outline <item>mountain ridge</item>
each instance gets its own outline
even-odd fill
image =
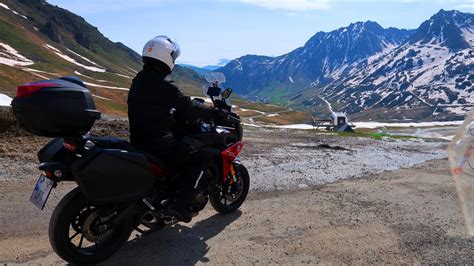
[[[295,87],[308,85],[316,80],[323,83],[336,78],[332,76],[335,69],[340,69],[345,65],[349,65],[383,50],[388,47],[397,45],[407,40],[410,30],[392,28],[384,29],[377,22],[367,21],[365,22],[357,22],[330,32],[318,32],[303,45],[287,54],[276,57],[256,56],[245,56],[232,61],[224,67],[218,70],[230,77],[230,83],[235,86],[244,88],[244,93],[252,92],[258,87],[281,86]],[[259,67],[257,71],[246,73],[243,68]],[[255,82],[253,76],[263,76],[261,81]],[[252,81],[245,78],[249,75]]]
[[[327,115],[329,103],[336,110],[344,111],[366,119],[405,119],[422,120],[439,119],[443,120],[460,119],[474,102],[473,90],[474,76],[474,58],[473,51],[474,33],[473,14],[441,10],[414,30],[384,29],[374,21],[357,22],[328,33],[318,32],[302,47],[280,57],[270,58],[255,56],[252,62],[242,62],[245,56],[235,60],[222,69],[234,87],[243,86],[242,93],[248,97],[267,102],[274,102],[301,109],[309,110],[317,115]],[[272,76],[271,72],[257,68],[252,70],[252,66],[270,64],[275,60],[287,61],[280,64],[281,76]],[[291,66],[298,62],[302,64],[306,61],[314,60],[314,64],[306,64],[303,71],[296,71],[290,68],[281,68],[281,65]],[[350,55],[338,53],[327,53],[329,47],[343,47],[350,48]],[[239,71],[250,78],[242,83],[243,76]],[[300,54],[299,60],[291,57],[295,54]],[[379,35],[370,39],[371,34]],[[238,69],[247,69],[246,73]],[[284,82],[285,74],[288,80]],[[307,75],[300,75],[306,71]]]

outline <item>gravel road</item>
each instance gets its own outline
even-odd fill
[[[218,265],[227,264],[276,264],[355,263],[365,264],[436,263],[472,264],[474,256],[474,239],[467,235],[463,222],[454,186],[449,174],[446,160],[434,160],[409,168],[369,175],[359,179],[345,180],[304,190],[251,193],[249,199],[238,213],[225,216],[218,215],[208,207],[190,224],[171,227],[147,236],[131,240],[114,256],[103,265],[187,265],[209,263]],[[3,214],[2,225],[0,236],[0,261],[7,262],[50,265],[63,263],[50,249],[46,234],[47,219],[53,204],[67,188],[61,186],[43,214],[35,210],[24,199],[29,191],[23,184],[16,187],[9,185],[1,187],[2,211],[6,206],[14,206],[21,209]]]
[[[247,128],[242,162],[249,168],[252,180],[252,188],[248,199],[239,212],[226,216],[218,215],[208,207],[188,225],[179,224],[147,236],[135,236],[114,256],[103,265],[146,265],[169,264],[189,265],[209,262],[213,264],[263,264],[368,263],[372,264],[427,263],[458,263],[471,264],[474,260],[474,240],[467,235],[453,182],[449,174],[444,147],[446,143],[416,140],[373,139],[352,137],[342,137],[330,134],[316,134],[312,131]],[[0,256],[0,263],[55,264],[64,263],[52,252],[47,235],[48,220],[55,205],[75,185],[62,183],[53,192],[44,211],[36,210],[29,202],[29,196],[39,173],[36,169],[35,152],[49,140],[32,136],[12,126],[0,126]],[[127,137],[127,121],[98,122],[94,129],[94,134]]]

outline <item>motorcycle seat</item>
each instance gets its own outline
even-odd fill
[[[131,144],[131,143],[124,139],[111,137],[89,137],[85,140],[88,140],[92,142],[99,147],[109,149],[117,149],[124,150],[130,152],[135,152],[140,153],[146,156],[149,161],[155,164],[161,165],[165,165],[166,164],[162,160],[158,158],[153,155],[138,149]]]
[[[99,147],[109,149],[118,149],[122,150],[131,151],[132,152],[137,150],[127,141],[128,140],[118,138],[110,137],[89,137],[85,139],[88,140],[92,142]]]

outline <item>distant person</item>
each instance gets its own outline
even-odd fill
[[[180,55],[180,48],[177,42],[166,36],[158,36],[147,42],[144,47],[142,55],[144,66],[134,79],[128,97],[128,113],[130,128],[130,135],[131,143],[137,148],[153,155],[163,160],[172,167],[183,169],[179,189],[174,200],[169,203],[167,207],[170,214],[184,222],[191,222],[190,204],[193,198],[197,184],[204,171],[195,153],[194,147],[182,138],[186,135],[186,121],[198,118],[209,118],[214,116],[214,110],[207,107],[201,103],[192,100],[186,96],[174,85],[165,79],[174,69],[176,60]]]

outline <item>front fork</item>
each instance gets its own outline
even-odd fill
[[[234,165],[233,162],[230,166],[230,176],[226,178],[230,178],[229,182],[230,184],[231,185],[232,185],[237,182],[236,172],[235,171]]]

